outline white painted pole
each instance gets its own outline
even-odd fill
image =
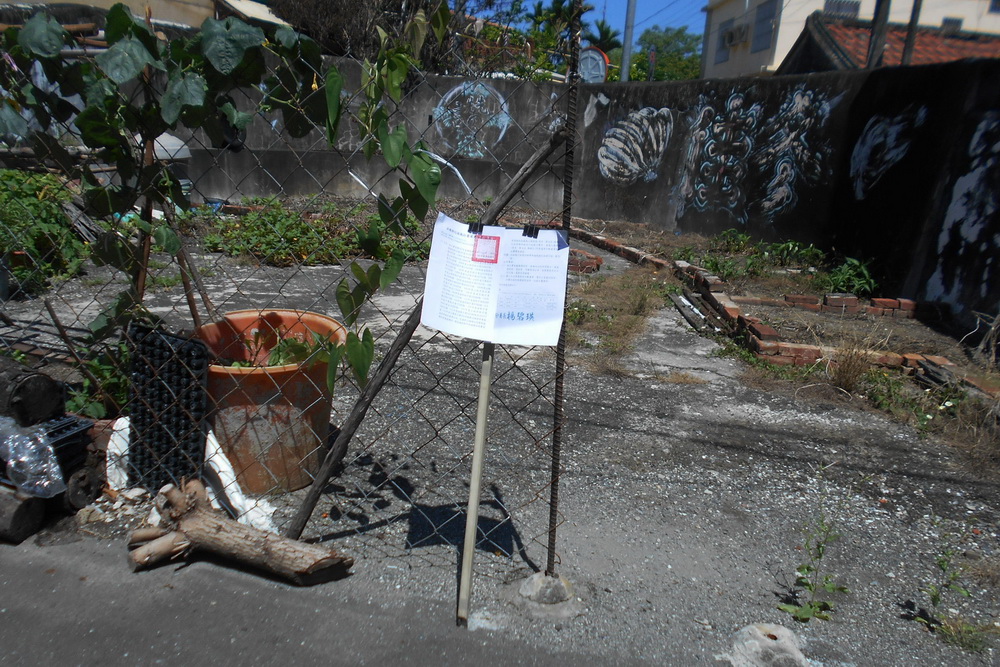
[[[484,455],[494,348],[494,343],[484,342],[474,444],[467,516],[464,539],[457,619],[458,623],[467,625],[473,572],[473,557],[477,540],[478,516]]]

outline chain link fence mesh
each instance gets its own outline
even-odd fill
[[[127,178],[82,142],[72,114],[48,132],[65,149],[42,155],[39,144],[5,136],[0,212],[3,258],[1,350],[67,383],[70,409],[109,425],[108,471],[113,485],[143,485],[152,490],[186,476],[204,474],[222,501],[264,527],[284,532],[362,389],[343,363],[329,372],[340,376],[331,395],[324,362],[260,369],[278,337],[343,336],[366,325],[374,335],[374,371],[421,296],[431,229],[438,210],[460,221],[476,222],[493,198],[528,158],[567,120],[569,86],[524,73],[533,45],[516,42],[502,26],[455,22],[450,37],[435,55],[442,74],[411,70],[402,99],[385,107],[391,122],[422,141],[443,174],[436,204],[422,221],[412,217],[388,235],[388,244],[408,257],[398,279],[378,292],[362,309],[356,325],[342,327],[338,289],[355,259],[366,272],[375,261],[364,242],[371,229],[381,226],[376,196],[397,194],[397,175],[365,155],[370,141],[361,132],[363,53],[324,59],[342,72],[344,117],[332,148],[322,127],[303,127],[304,118],[263,103],[272,90],[240,89],[230,95],[235,111],[253,115],[245,131],[191,126],[160,136],[148,161],[167,165],[184,197],[160,202],[141,197],[126,215],[101,216],[80,197],[82,173],[111,186]],[[480,344],[418,327],[344,452],[306,527],[304,537],[328,542],[356,559],[404,560],[407,566],[456,567],[465,521],[480,364]],[[555,404],[556,354],[551,348],[498,347],[494,368],[476,571],[504,577],[542,568],[548,555],[550,467]],[[499,219],[503,225],[560,225],[567,168],[561,150],[537,171]],[[141,322],[115,326],[101,339],[94,331],[114,313],[120,294],[138,285]],[[99,250],[110,234],[131,243],[138,255],[129,274],[102,260]],[[59,96],[40,68],[22,72],[7,60],[4,86],[22,82]],[[76,35],[78,48],[63,50],[66,60],[97,59],[102,50],[97,31]],[[178,232],[181,246],[170,251],[141,222],[147,214]],[[142,110],[142,90],[121,88],[121,110]],[[271,74],[280,77],[288,63],[272,54],[265,59]],[[315,70],[313,88],[326,74]]]

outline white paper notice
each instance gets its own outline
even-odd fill
[[[469,225],[439,214],[434,230],[426,279],[421,321],[422,325],[456,335],[506,345],[556,345],[562,324],[569,250],[565,232],[558,230],[540,230],[537,238],[524,236],[521,229],[485,226],[480,234],[469,234]]]

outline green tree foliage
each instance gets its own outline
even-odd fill
[[[663,28],[657,25],[642,32],[638,40],[639,49],[633,58],[631,73],[631,80],[649,80],[649,59],[650,51],[655,49],[655,67],[652,80],[663,81],[673,81],[695,79],[700,77],[702,36],[690,33],[685,27],[673,28],[669,27]]]
[[[584,32],[582,36],[585,41],[590,45],[599,48],[606,54],[623,46],[623,42],[619,38],[621,34],[619,30],[614,29],[604,19],[600,19],[595,22],[593,30],[589,29]]]

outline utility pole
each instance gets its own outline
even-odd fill
[[[630,63],[632,54],[632,47],[635,16],[635,8],[636,0],[628,0],[625,29],[624,33],[621,72],[620,81],[627,82],[629,78]]]
[[[901,60],[901,65],[909,65],[911,62],[918,26],[922,3],[922,0],[913,0],[913,5],[909,24],[904,44]]]
[[[891,0],[876,0],[875,13],[872,24],[866,69],[872,69],[881,65],[882,61],[888,26],[888,21],[890,10]]]

